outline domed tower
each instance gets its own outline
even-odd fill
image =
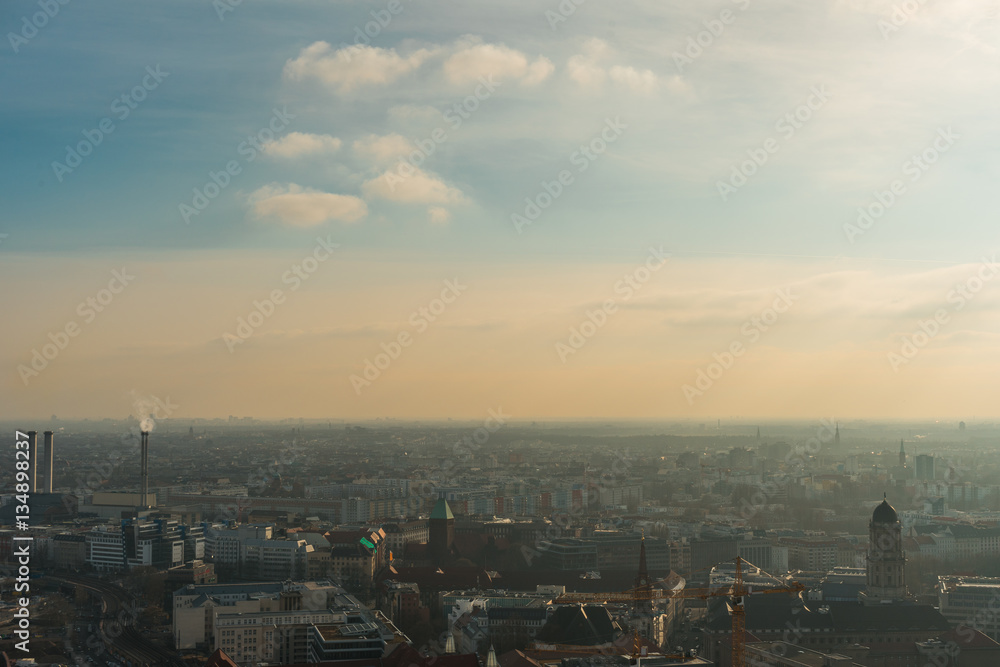
[[[867,597],[870,601],[879,602],[886,600],[901,600],[907,597],[905,582],[905,557],[903,547],[901,525],[896,512],[884,496],[884,501],[875,508],[869,525],[870,537],[867,561]]]

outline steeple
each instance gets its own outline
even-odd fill
[[[644,530],[640,541],[639,566],[634,588],[634,607],[636,612],[643,610],[647,610],[651,608],[651,600],[649,593],[652,589],[652,583],[648,574]]]
[[[835,431],[835,445],[839,445],[840,443],[839,422],[836,424]]]
[[[758,442],[761,438],[761,435],[759,426],[758,425],[756,432],[756,439]]]
[[[636,587],[648,585],[649,581],[644,533],[644,530],[643,532],[640,545],[639,566],[638,576],[636,582]]]
[[[906,461],[906,455],[904,445],[904,441],[902,438],[900,442],[899,459],[899,463],[900,467],[905,467]]]

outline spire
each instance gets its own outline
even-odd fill
[[[652,588],[647,568],[647,562],[644,531],[643,529],[640,545],[639,562],[639,567],[637,576],[635,580],[633,605],[636,612],[643,610],[648,610],[651,604],[651,600],[647,594]]]
[[[449,633],[446,642],[444,653],[449,655],[457,653],[456,649],[454,637],[451,633]],[[492,646],[491,649],[492,652]]]
[[[486,663],[486,667],[500,667],[500,665],[496,655],[495,650],[491,643]]]
[[[639,578],[643,580],[643,584],[648,582],[647,560],[645,543],[644,530],[642,532],[640,548],[639,565]]]
[[[836,424],[835,431],[835,444],[839,444],[840,443],[839,422]]]

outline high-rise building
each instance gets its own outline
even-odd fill
[[[933,455],[922,454],[915,457],[916,477],[919,480],[933,480],[935,473],[935,459]]]

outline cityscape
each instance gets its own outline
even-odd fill
[[[1000,173],[1000,0],[503,0],[168,0],[7,0],[0,11],[0,202],[0,667],[997,667],[1000,663],[1000,302],[996,182]]]
[[[30,636],[38,663],[291,665],[313,663],[447,662],[537,665],[571,662],[732,665],[738,649],[750,665],[858,665],[993,664],[1000,659],[1000,623],[995,612],[1000,579],[1000,458],[990,446],[1000,431],[996,424],[839,421],[747,423],[525,423],[509,418],[499,405],[477,423],[263,421],[247,418],[50,422],[51,431],[21,431],[36,466],[29,468],[30,527],[24,527],[17,498],[0,507],[4,635],[10,647]],[[17,599],[30,592],[30,616],[22,616]],[[13,489],[20,477],[8,470],[1,482]],[[30,634],[18,635],[19,618],[30,618]],[[18,559],[25,536],[30,538],[30,558]],[[737,618],[746,633],[733,647]]]

